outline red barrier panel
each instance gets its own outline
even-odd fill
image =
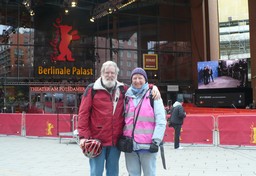
[[[58,114],[57,117],[58,127],[57,127],[58,129],[57,130],[58,134],[62,132],[71,132],[72,130],[72,119],[73,115],[67,114]]]
[[[56,114],[26,114],[26,135],[29,136],[40,136],[56,137],[57,135],[57,121]]]
[[[59,114],[61,115],[53,114],[26,114],[26,136],[38,136],[43,137],[41,136],[53,137],[57,137],[59,132],[69,132],[71,128],[70,117],[70,115],[66,114]]]
[[[184,121],[181,132],[181,138],[180,142],[183,143],[187,143],[206,144],[213,144],[213,131],[215,127],[215,122],[213,116],[205,114],[205,115],[192,114],[188,114]],[[167,126],[164,141],[169,142],[173,142],[174,140],[174,132],[173,128]]]
[[[219,130],[219,134],[220,138],[219,143],[222,145],[256,145],[256,114],[224,114],[220,115],[216,118],[217,128],[215,129]],[[23,114],[25,122],[26,136],[44,136],[57,137],[59,132],[71,132],[72,119],[71,115],[67,114]],[[206,144],[213,144],[213,131],[215,128],[215,120],[212,114],[188,114],[185,120],[182,128],[181,137],[181,143]],[[0,134],[15,135],[21,135],[22,121],[22,114],[18,113],[8,114],[2,113],[0,116]],[[169,142],[173,142],[174,134],[173,128],[167,127],[164,139],[164,141]]]
[[[20,113],[12,113],[14,114],[6,113],[1,113],[0,116],[0,134],[13,135],[21,135],[21,124],[22,114]]]
[[[219,133],[220,140],[219,141],[220,145],[256,145],[256,115],[244,115],[238,114],[236,115],[222,115],[218,116],[217,121]]]

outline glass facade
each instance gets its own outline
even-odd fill
[[[230,0],[223,1],[225,0],[218,0],[219,7],[218,12],[219,10],[219,32],[220,54],[220,60],[227,60],[233,62],[239,60],[245,60],[248,64],[248,79],[251,80],[251,69],[250,34],[249,21],[248,4],[248,0],[239,0],[235,3]]]
[[[168,99],[175,99],[176,94],[167,91],[167,85],[180,85],[180,93],[192,94],[191,89],[193,80],[192,75],[191,19],[190,0],[168,1],[148,1],[136,2],[113,13],[95,20],[94,23],[90,22],[91,11],[96,4],[89,2],[78,2],[78,7],[70,9],[68,14],[64,13],[63,4],[56,0],[34,3],[31,7],[34,11],[34,16],[30,16],[27,8],[21,3],[11,1],[7,2],[1,2],[1,13],[4,18],[1,22],[0,31],[1,36],[0,47],[1,101],[1,109],[9,112],[20,111],[18,107],[26,105],[26,112],[35,107],[40,107],[44,112],[57,113],[57,107],[78,107],[81,93],[74,87],[83,87],[92,82],[100,76],[100,66],[107,60],[114,60],[120,68],[119,80],[130,85],[130,73],[137,66],[143,67],[143,54],[156,54],[158,59],[158,70],[147,70],[150,83],[154,83],[159,87],[165,104]],[[39,91],[34,91],[33,87],[44,88]],[[50,87],[49,91],[44,91],[46,86]],[[62,89],[62,87],[72,87],[72,89]],[[24,97],[19,99],[17,95]],[[189,97],[187,101],[192,101]]]

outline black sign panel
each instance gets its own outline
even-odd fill
[[[59,11],[64,9],[62,9],[50,6],[45,6],[38,10],[35,17],[35,28],[34,71],[35,77],[42,78],[91,78],[94,73],[93,67],[94,59],[94,47],[92,39],[86,39],[86,34],[82,30],[81,26],[86,26],[82,23],[81,18],[85,15],[78,11],[73,11],[70,15],[65,15]]]

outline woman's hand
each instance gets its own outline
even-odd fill
[[[161,95],[159,89],[158,90],[157,86],[153,85],[152,92],[151,91],[153,99],[156,100],[157,100],[161,98]]]

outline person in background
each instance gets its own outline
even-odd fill
[[[213,73],[213,71],[211,67],[209,67],[209,81],[210,83],[212,79],[212,82],[214,82]]]
[[[174,148],[177,149],[182,149],[184,148],[180,146],[180,134],[184,119],[186,117],[186,113],[182,105],[183,105],[184,100],[182,99],[184,98],[178,97],[176,102],[173,105],[171,110],[171,114],[169,119],[168,120],[168,125],[174,128],[175,132],[174,143]]]
[[[203,72],[203,77],[205,86],[206,85],[209,83],[209,70],[207,66],[205,66]]]
[[[165,111],[162,99],[154,100],[152,105],[150,102],[150,92],[147,75],[145,71],[141,68],[135,68],[131,74],[131,79],[132,83],[130,88],[129,88],[126,93],[125,124],[123,134],[124,136],[133,137],[133,151],[130,153],[125,152],[125,156],[126,166],[129,176],[140,176],[142,171],[145,176],[156,176],[156,166],[157,154],[159,146],[163,139],[166,127],[166,120]]]
[[[96,80],[92,86],[88,86],[85,91],[82,97],[81,103],[79,108],[78,129],[78,134],[80,141],[80,145],[81,149],[84,149],[87,143],[88,139],[96,139],[101,142],[102,146],[102,150],[99,156],[89,158],[90,170],[90,176],[102,176],[104,171],[104,166],[106,170],[106,176],[119,176],[119,160],[121,152],[117,149],[116,145],[119,138],[122,135],[124,123],[124,119],[123,115],[124,109],[124,95],[128,88],[128,86],[118,81],[117,77],[119,70],[116,63],[112,61],[107,61],[102,65],[101,72],[101,76]],[[153,86],[152,93],[156,99],[160,98],[160,93],[155,85]]]

